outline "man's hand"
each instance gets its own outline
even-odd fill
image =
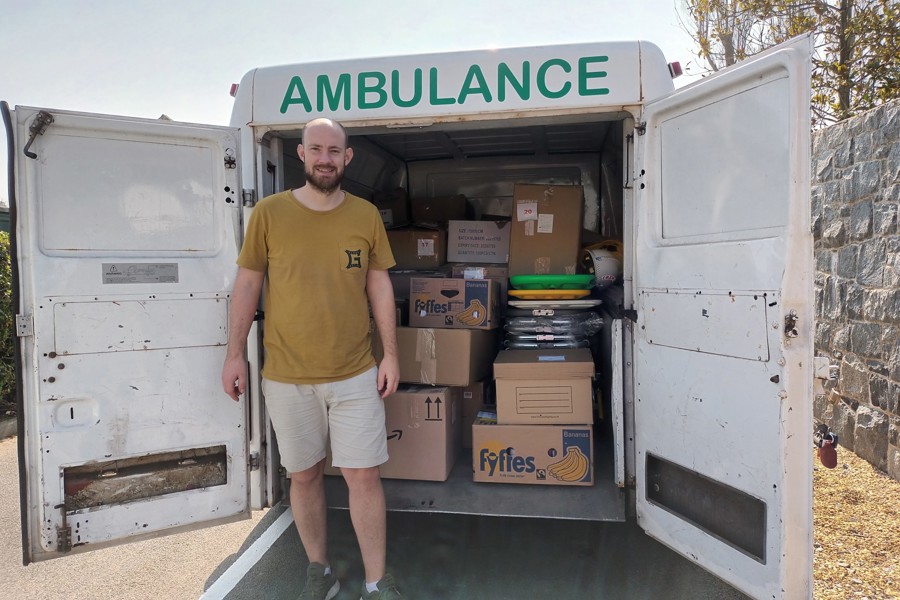
[[[222,373],[222,383],[225,393],[235,401],[239,401],[239,395],[243,394],[246,386],[247,372],[247,364],[243,357],[239,356],[234,358],[228,357],[224,363]]]
[[[222,373],[222,383],[225,393],[234,400],[238,401],[238,397],[245,392],[248,368],[245,356],[247,338],[254,320],[264,279],[266,273],[239,267],[236,278],[229,309],[228,343]]]
[[[377,380],[378,390],[383,399],[397,391],[399,383],[399,365],[397,357],[392,355],[385,355],[379,363]]]

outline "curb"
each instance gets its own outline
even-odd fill
[[[17,421],[16,417],[4,417],[0,419],[0,440],[17,435]]]

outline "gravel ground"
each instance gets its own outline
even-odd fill
[[[814,475],[814,596],[815,600],[884,599],[900,599],[900,482],[891,479],[851,452],[839,447],[838,466],[830,471],[817,463]]]
[[[22,567],[21,563],[16,442],[14,437],[0,441],[0,597],[21,600],[141,600],[163,598],[174,600],[199,598],[210,576],[222,562],[235,553],[266,512],[258,511],[248,520],[198,531],[183,533]],[[849,451],[840,448],[838,468],[830,470],[817,466],[814,473],[814,521],[815,527],[814,600],[900,599],[900,482],[891,479]]]
[[[118,547],[22,566],[18,488],[17,443],[14,437],[0,441],[0,598],[20,600],[197,600],[202,594],[207,580],[220,564],[239,549],[246,538],[264,515],[265,511],[254,512],[251,519],[196,531],[171,535]]]

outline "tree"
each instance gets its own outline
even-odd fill
[[[900,39],[900,0],[682,0],[682,25],[698,44],[697,56],[702,59],[705,72],[713,72],[797,35],[813,31],[816,49],[813,59],[812,88],[812,107],[814,124],[823,124],[842,120],[900,96],[900,53],[896,50]]]

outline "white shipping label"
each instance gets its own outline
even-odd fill
[[[538,233],[553,233],[553,214],[541,213],[538,218],[537,229]]]
[[[517,205],[517,221],[532,221],[538,219],[538,207],[536,202],[522,202]]]
[[[531,221],[526,221],[524,225],[524,230],[525,228],[524,235],[527,237],[535,235],[535,225],[536,221]]]
[[[435,256],[435,241],[432,239],[417,239],[417,256],[421,257],[426,256]]]

